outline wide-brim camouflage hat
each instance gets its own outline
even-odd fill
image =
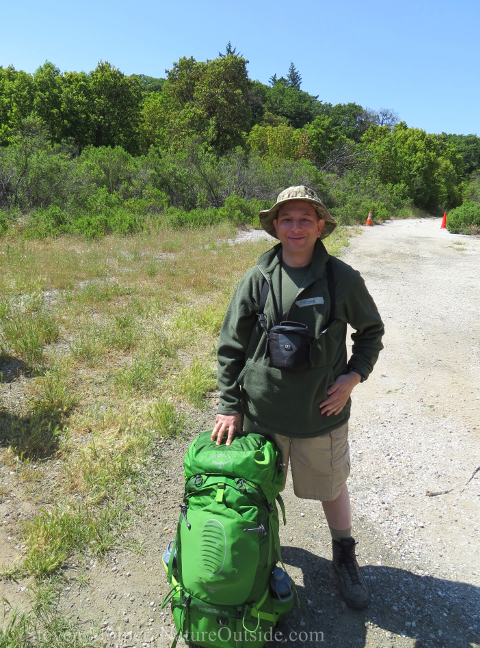
[[[276,202],[271,209],[260,211],[259,216],[262,227],[273,237],[278,238],[276,234],[273,222],[277,216],[278,211],[282,205],[291,200],[303,200],[313,205],[319,217],[326,222],[321,234],[320,239],[324,239],[330,235],[336,227],[337,223],[332,217],[324,205],[313,190],[303,185],[289,187],[281,192],[278,196]]]

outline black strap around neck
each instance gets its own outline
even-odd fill
[[[322,332],[323,333],[328,329],[335,320],[336,316],[336,299],[335,280],[332,266],[330,259],[326,262],[327,282],[330,305],[330,316],[328,321]],[[257,316],[261,327],[267,332],[267,321],[264,314],[264,310],[270,287],[267,279],[265,279],[261,293],[257,312]],[[276,315],[278,320],[278,314],[275,299],[274,300],[274,306]]]
[[[333,270],[332,265],[329,258],[326,264],[327,280],[328,289],[330,304],[330,315],[329,320],[325,328],[328,328],[334,321],[336,317],[336,297],[335,282]]]
[[[264,282],[261,293],[260,298],[257,314],[258,319],[261,326],[267,332],[267,323],[266,318],[264,314],[264,310],[269,291],[269,284],[266,278]]]

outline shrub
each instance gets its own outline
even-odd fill
[[[480,175],[475,175],[477,176],[472,177],[471,181],[466,185],[463,195],[465,201],[469,200],[473,201],[480,202]]]
[[[466,201],[464,204],[454,209],[448,214],[447,221],[448,230],[453,233],[468,234],[480,234],[480,203],[475,201]]]
[[[4,235],[7,231],[9,227],[10,223],[10,219],[9,215],[5,212],[1,210],[0,211],[0,236]]]
[[[52,205],[45,209],[40,209],[30,215],[30,219],[27,224],[24,234],[26,238],[33,239],[42,239],[48,237],[54,237],[64,233],[68,233],[71,229],[67,214],[56,205]]]
[[[351,225],[355,223],[364,223],[370,210],[374,219],[379,219],[383,220],[393,215],[402,216],[407,215],[410,211],[410,205],[405,186],[401,184],[395,185],[382,185],[377,179],[364,175],[362,171],[356,169],[347,172],[343,177],[331,174],[326,177],[329,187],[329,191],[326,195],[326,204],[333,216],[345,225]]]

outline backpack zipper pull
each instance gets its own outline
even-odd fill
[[[265,536],[267,535],[267,532],[263,524],[256,528],[246,528],[242,530],[245,532],[256,532]]]
[[[188,521],[186,515],[186,511],[187,513],[188,506],[184,505],[179,505],[181,510],[181,513],[183,517],[188,529],[190,530],[191,529],[191,525]]]

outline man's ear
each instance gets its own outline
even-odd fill
[[[320,237],[322,232],[325,225],[325,220],[323,219],[319,219],[318,222],[318,237]]]

